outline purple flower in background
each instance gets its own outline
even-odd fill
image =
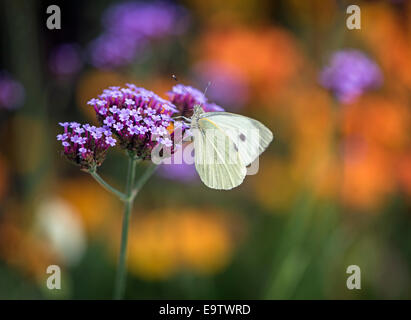
[[[249,91],[246,79],[241,74],[222,64],[217,62],[205,62],[196,66],[196,73],[200,83],[201,83],[205,86],[208,82],[212,82],[207,91],[207,96],[211,99],[226,106],[230,106],[230,109],[237,110],[244,106],[247,103],[249,95]]]
[[[188,117],[192,117],[193,109],[194,105],[202,105],[203,109],[208,112],[213,111],[224,111],[223,108],[213,103],[208,103],[208,101],[204,94],[200,91],[190,86],[187,86],[180,84],[173,86],[172,90],[167,93],[171,102],[178,108],[179,112],[182,116]]]
[[[168,101],[161,98],[151,91],[128,84],[126,88],[112,87],[103,91],[99,98],[90,100],[88,104],[94,107],[97,117],[101,124],[112,125],[114,133],[117,137],[121,147],[134,153],[138,158],[145,159],[150,159],[152,150],[160,141],[164,141],[165,147],[170,147],[169,138],[169,134],[167,128],[171,123],[171,115],[177,112],[176,107]]]
[[[194,159],[185,159],[187,156],[187,144],[185,144],[180,148],[168,159],[166,163],[160,165],[158,172],[157,170],[158,175],[164,178],[172,180],[178,180],[182,182],[188,183],[198,181],[199,177],[196,171],[194,163],[189,162]],[[194,155],[194,151],[191,152],[191,157],[195,156]]]
[[[72,43],[66,43],[58,46],[53,49],[50,55],[49,62],[49,66],[51,70],[55,75],[60,76],[70,76],[75,74],[80,71],[83,65],[83,59],[80,47],[76,44]]]
[[[135,57],[146,45],[146,41],[141,37],[139,38],[135,35],[132,37],[128,35],[105,33],[93,41],[90,45],[91,63],[98,68],[108,68],[108,69],[126,65],[132,62]]]
[[[129,2],[113,5],[107,9],[103,16],[102,23],[106,28],[108,32],[121,35],[126,35],[130,37],[139,36],[143,36],[148,38],[161,37],[167,36],[173,34],[180,34],[186,30],[187,26],[187,13],[182,7],[169,3],[159,1],[150,3]]]
[[[210,112],[225,111],[225,109],[218,105],[214,103],[207,103],[205,106],[204,110],[207,112]]]
[[[331,58],[330,64],[322,72],[320,76],[320,83],[326,88],[332,91],[340,102],[345,103],[350,103],[366,91],[370,89],[377,88],[382,85],[382,74],[377,64],[360,51],[356,50],[343,50],[335,53]]]
[[[185,31],[187,27],[187,12],[181,7],[173,4],[162,2],[145,3],[135,2],[127,2],[116,4],[108,8],[103,15],[102,24],[104,28],[104,32],[96,39],[89,46],[91,62],[95,67],[109,69],[124,66],[132,62],[147,46],[149,40],[156,38],[179,34]]]
[[[0,109],[2,108],[10,110],[15,109],[22,105],[25,95],[25,91],[23,87],[19,82],[15,80],[5,72],[0,72]]]
[[[196,171],[194,164],[187,164],[184,163],[180,164],[164,164],[160,166],[158,171],[158,175],[164,178],[172,180],[178,180],[186,183],[196,181],[199,177]]]
[[[111,136],[111,132],[107,135],[107,129],[101,128],[97,128],[88,124],[82,125],[74,122],[69,125],[66,123],[59,123],[64,129],[64,133],[57,135],[57,140],[62,141],[62,145],[64,149],[62,153],[64,154],[66,158],[78,165],[84,170],[91,169],[101,165],[105,158],[108,148],[113,146],[116,144],[116,140]],[[106,138],[101,134],[102,130],[106,133]]]

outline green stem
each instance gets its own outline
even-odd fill
[[[127,195],[119,191],[111,186],[105,181],[103,179],[94,169],[88,171],[93,178],[106,190],[110,192],[115,195],[123,201],[127,201],[128,199]]]
[[[130,155],[129,159],[127,179],[126,186],[126,195],[127,199],[125,202],[125,206],[123,219],[121,239],[120,252],[117,271],[116,277],[115,286],[114,298],[118,300],[123,298],[125,289],[126,273],[126,259],[128,236],[128,232],[131,213],[134,200],[133,193],[132,195],[133,190],[132,186],[134,181],[136,165],[136,161],[134,157]]]
[[[133,189],[132,193],[132,197],[135,197],[155,171],[157,170],[158,166],[153,163],[150,163],[149,167],[148,167],[138,180]]]

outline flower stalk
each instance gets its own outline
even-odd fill
[[[128,233],[132,210],[135,198],[144,185],[156,170],[158,166],[152,163],[150,165],[141,176],[136,183],[134,183],[137,163],[139,162],[134,155],[130,151],[129,155],[127,176],[126,183],[126,189],[124,193],[109,185],[96,171],[96,167],[93,167],[87,171],[103,188],[116,196],[125,203],[122,226],[121,237],[120,251],[115,282],[114,298],[118,300],[123,298],[125,290],[126,276],[126,267],[128,238]]]
[[[88,171],[93,178],[107,191],[113,194],[119,198],[121,200],[126,202],[128,199],[127,195],[126,195],[108,184],[101,176],[97,173],[96,168],[93,168]]]
[[[151,162],[149,166],[146,170],[138,180],[133,189],[132,196],[135,197],[145,184],[152,175],[157,169],[158,167],[156,164],[152,163]]]
[[[126,273],[126,259],[127,255],[128,233],[131,213],[135,195],[133,197],[133,184],[135,176],[136,163],[136,159],[131,154],[129,155],[128,170],[126,185],[126,198],[123,219],[121,237],[120,251],[116,276],[114,298],[118,300],[123,298],[125,289]]]

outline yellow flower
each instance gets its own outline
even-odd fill
[[[47,267],[50,265],[60,263],[58,257],[54,252],[52,247],[47,243],[32,235],[28,230],[24,230],[19,223],[5,217],[0,223],[0,259],[4,260],[9,266],[15,268],[27,277],[39,282],[43,282],[47,276],[45,272]]]
[[[228,226],[226,215],[218,211],[211,209],[200,210],[187,208],[181,209],[168,208],[162,211],[156,211],[142,216],[135,213],[136,218],[130,229],[128,266],[131,272],[148,279],[164,279],[171,276],[183,268],[202,274],[214,273],[224,268],[230,260],[234,245],[232,235]]]
[[[122,204],[116,198],[109,194],[103,189],[89,176],[83,176],[85,177],[72,179],[61,182],[59,193],[60,196],[71,204],[79,214],[87,231],[94,233],[101,232],[110,228],[112,224],[118,221],[118,216],[122,211]]]

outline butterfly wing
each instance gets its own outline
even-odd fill
[[[194,139],[195,161],[196,169],[201,179],[206,186],[215,189],[229,190],[241,184],[246,176],[246,167],[239,156],[238,152],[235,150],[234,145],[228,136],[214,122],[207,119],[198,120],[197,128],[191,129]]]
[[[226,112],[210,112],[204,114],[201,119],[207,119],[212,122],[228,136],[235,145],[241,159],[245,165],[249,165],[266,149],[273,139],[273,135],[271,131],[259,121],[244,116]]]

